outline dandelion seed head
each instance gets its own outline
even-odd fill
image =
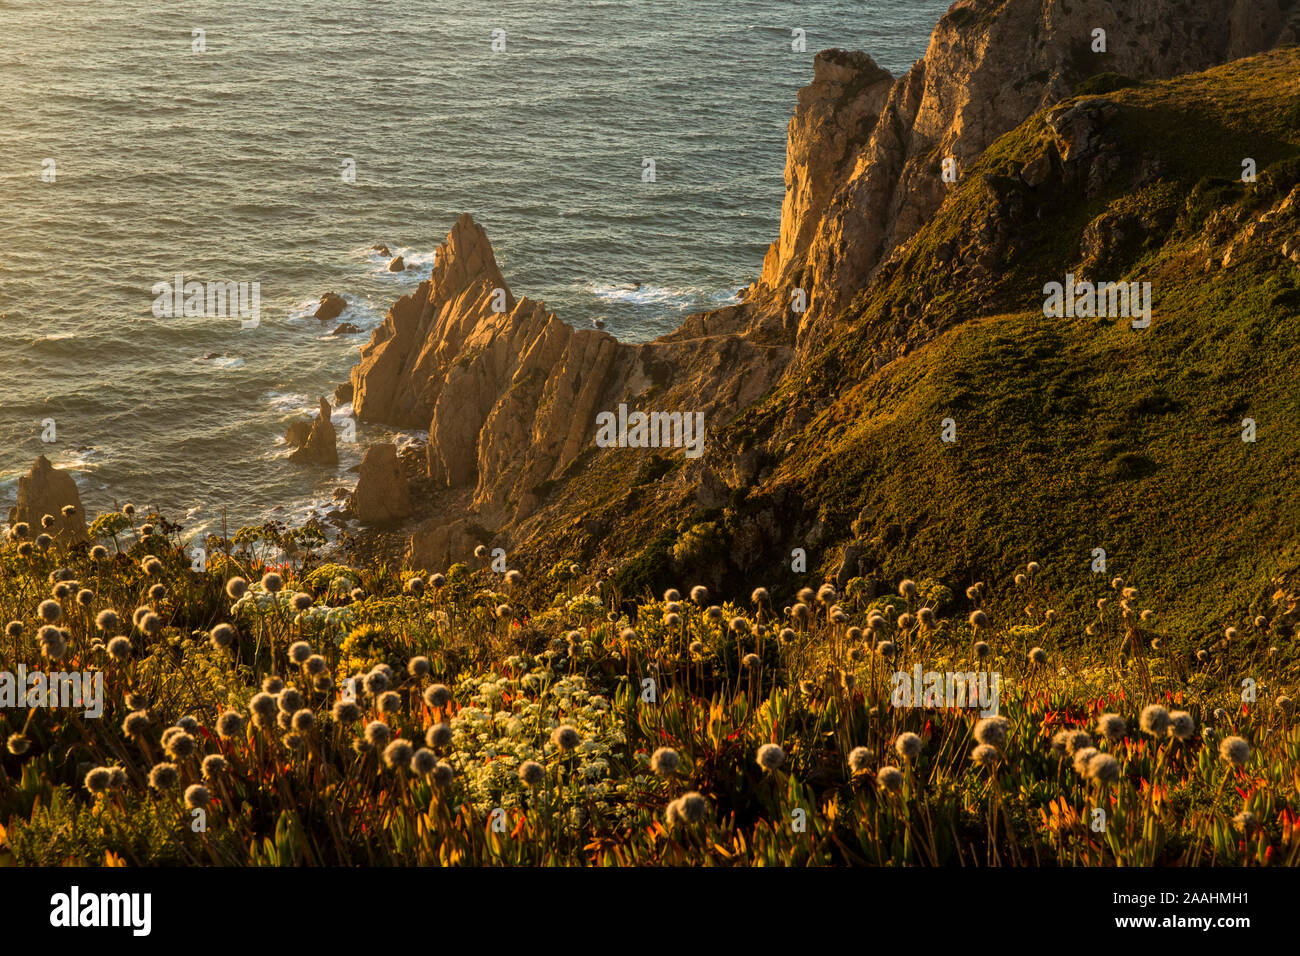
[[[785,753],[781,747],[773,742],[762,745],[757,751],[757,764],[765,770],[773,771],[782,766],[786,758]]]
[[[1144,708],[1140,715],[1139,724],[1143,731],[1155,737],[1160,737],[1164,736],[1169,726],[1170,718],[1169,713],[1165,707],[1157,704],[1151,704]]]

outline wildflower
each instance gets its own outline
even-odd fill
[[[421,596],[425,590],[425,583],[423,579],[417,576],[411,578],[406,582],[405,589],[407,592],[417,597]]]
[[[438,787],[443,788],[449,787],[454,778],[454,770],[452,766],[444,761],[439,761],[433,769],[433,781]]]
[[[1076,772],[1082,776],[1087,773],[1089,763],[1096,757],[1101,756],[1100,752],[1092,747],[1084,747],[1075,751],[1073,755],[1073,766]]]
[[[875,650],[877,654],[884,658],[888,659],[892,658],[895,652],[895,646],[892,641],[882,640],[876,645]]]
[[[30,739],[21,733],[14,733],[9,736],[7,740],[7,748],[10,753],[14,755],[21,755],[27,752],[31,743]]]
[[[410,764],[413,754],[413,748],[410,742],[401,738],[397,738],[387,745],[383,752],[383,761],[390,767],[398,767]]]
[[[1075,729],[1064,731],[1065,752],[1075,756],[1081,750],[1092,747],[1093,743],[1092,739],[1086,731]]]
[[[309,644],[305,641],[297,641],[290,645],[288,652],[289,658],[293,663],[301,665],[311,656],[312,650]]]
[[[315,713],[306,707],[295,712],[292,717],[292,726],[295,731],[302,733],[307,733],[315,726]]]
[[[1284,713],[1289,714],[1293,708],[1293,703],[1292,699],[1284,695],[1280,695],[1276,699],[1275,703],[1276,707]]]
[[[96,624],[99,630],[106,631],[113,631],[118,629],[119,623],[119,618],[117,612],[109,607],[100,611],[96,618]]]
[[[708,804],[706,799],[697,791],[690,791],[670,804],[667,813],[670,824],[692,824],[700,822],[708,813]]]
[[[129,639],[123,636],[113,637],[108,643],[107,648],[108,655],[117,660],[123,660],[130,656],[132,647]]]
[[[1005,747],[1009,724],[1006,718],[999,716],[992,716],[979,720],[974,729],[974,737],[979,744],[991,746],[1001,749]]]
[[[373,721],[366,726],[365,731],[365,738],[372,746],[381,746],[387,743],[390,737],[391,733],[390,729],[387,724],[380,721]]]
[[[30,528],[27,522],[17,522],[11,529],[10,534],[11,538],[18,540],[26,538],[30,532]]]
[[[125,788],[128,782],[127,776],[124,770],[120,767],[112,767],[110,770],[110,788],[119,790]]]
[[[971,758],[973,763],[978,766],[987,768],[996,765],[999,757],[999,752],[997,748],[991,745],[985,744],[981,744],[973,749],[971,753]]]
[[[268,694],[277,695],[284,689],[285,684],[279,677],[269,676],[263,681],[262,690]]]
[[[153,576],[157,576],[161,574],[163,570],[163,566],[161,561],[156,556],[148,555],[142,560],[141,565],[142,569],[146,575]]]
[[[690,594],[691,600],[697,605],[702,607],[706,605],[708,601],[709,593],[707,588],[703,586],[697,585],[691,589]]]
[[[303,665],[304,668],[308,674],[316,678],[315,684],[318,688],[321,686],[322,676],[327,666],[325,659],[321,655],[313,654],[307,658]],[[328,677],[323,679],[328,681]]]
[[[231,647],[236,641],[237,633],[231,625],[226,623],[219,623],[210,630],[210,641],[214,647],[223,649]]]
[[[387,689],[389,682],[387,674],[382,670],[375,668],[370,671],[365,677],[363,682],[366,692],[373,697],[376,697]]]
[[[670,613],[665,615],[663,621],[665,625],[670,628],[675,628],[679,626],[681,622],[680,614],[674,613]]]
[[[423,656],[417,656],[411,658],[408,662],[408,672],[412,677],[421,678],[427,675],[431,669],[431,665],[429,659]]]
[[[1030,577],[1037,575],[1040,570],[1040,565],[1036,562],[1030,562],[1025,569]]]
[[[168,789],[175,785],[178,779],[178,770],[174,764],[165,762],[154,765],[149,774],[149,785],[158,790]]]
[[[860,773],[868,769],[875,758],[874,753],[868,748],[863,746],[859,746],[850,751],[848,758],[848,763],[852,772],[856,773]]]
[[[1193,736],[1195,727],[1194,720],[1188,712],[1176,711],[1169,715],[1168,734],[1180,740],[1188,740]]]
[[[768,743],[761,746],[757,753],[757,761],[760,767],[769,771],[774,771],[783,765],[787,755],[780,746],[774,743]]]
[[[201,764],[202,774],[204,779],[213,780],[228,769],[228,763],[225,757],[219,754],[212,754],[205,757]]]
[[[1028,583],[1028,578],[1024,573],[1019,573],[1014,577],[1014,582],[1017,587],[1024,588]]]
[[[1041,647],[1033,647],[1028,655],[1031,662],[1036,665],[1045,665],[1047,661],[1047,655],[1045,650]]]
[[[754,653],[748,653],[742,659],[742,665],[748,669],[757,669],[761,663],[760,657]]]
[[[520,779],[526,786],[533,787],[539,786],[545,780],[545,768],[538,762],[531,760],[527,760],[520,765],[518,773]]]
[[[551,735],[551,741],[560,751],[569,752],[576,748],[581,740],[579,733],[573,726],[565,724],[556,728]]]
[[[139,737],[147,731],[150,725],[150,719],[145,711],[132,711],[124,720],[122,726],[123,733],[129,737]]]
[[[937,623],[936,616],[932,608],[926,607],[922,607],[917,613],[918,620],[922,626],[928,630],[933,630]]]
[[[277,705],[280,711],[291,714],[300,709],[303,705],[303,699],[301,694],[295,687],[284,687],[277,696]]]
[[[988,618],[984,611],[980,610],[974,610],[969,617],[969,623],[972,628],[976,630],[982,629],[988,627]]]
[[[428,749],[420,748],[414,752],[410,760],[410,771],[416,775],[423,776],[431,773],[438,761],[436,755]]]
[[[426,742],[430,748],[440,749],[449,747],[453,739],[453,732],[451,726],[444,722],[431,726],[426,734]]]
[[[36,547],[43,552],[49,551],[53,544],[53,539],[50,535],[42,533],[35,540]],[[23,549],[20,546],[20,551]]]
[[[990,646],[985,641],[976,641],[973,645],[973,651],[978,659],[982,659],[988,657],[991,652]]]
[[[1233,818],[1234,828],[1245,835],[1249,835],[1258,829],[1258,820],[1254,813],[1247,811],[1242,811]]]
[[[244,578],[236,576],[228,580],[226,584],[226,592],[230,598],[237,600],[241,598],[246,593],[248,585]]]
[[[249,707],[255,718],[260,725],[265,725],[271,723],[278,708],[277,698],[264,691],[254,695],[249,702]]]
[[[507,604],[504,603],[497,606],[495,610],[495,616],[499,619],[504,619],[510,617],[512,614],[512,608]]]
[[[507,587],[513,589],[521,585],[523,581],[523,576],[521,572],[514,569],[507,571],[504,577],[504,581]]]
[[[272,572],[268,572],[262,577],[261,584],[263,590],[270,594],[277,594],[283,589],[283,580],[279,574]]]
[[[921,738],[917,734],[910,732],[905,732],[898,737],[895,742],[895,750],[903,759],[914,760],[918,755],[922,746]]]
[[[1236,641],[1239,635],[1237,629],[1234,627],[1227,627],[1224,633],[1225,638],[1229,641]]]
[[[162,621],[161,617],[152,611],[149,611],[141,616],[138,625],[139,629],[150,636],[155,636],[161,631],[162,625]]]
[[[829,584],[824,584],[817,592],[816,599],[828,607],[834,604],[837,598],[837,593],[834,587]]]
[[[662,776],[668,776],[676,772],[679,766],[680,758],[678,754],[673,748],[661,747],[651,755],[650,766],[654,772]]]
[[[1140,726],[1143,731],[1157,738],[1164,736],[1169,726],[1170,719],[1168,711],[1162,705],[1152,704],[1143,709],[1140,716]]]
[[[20,638],[24,631],[25,627],[22,621],[12,620],[6,625],[6,636],[12,639],[16,639]]]
[[[195,740],[190,734],[181,730],[166,739],[164,745],[167,754],[175,760],[183,759],[192,755],[195,750]]]
[[[877,776],[877,781],[882,788],[892,791],[897,791],[901,789],[904,779],[902,772],[896,767],[891,765],[887,765],[879,769]]]
[[[394,691],[388,691],[381,694],[377,699],[376,704],[377,708],[380,713],[392,713],[400,710],[402,701],[401,695]]]
[[[184,799],[186,806],[191,809],[206,807],[209,803],[211,798],[208,789],[202,785],[197,783],[191,785],[185,790]]]
[[[1099,737],[1103,737],[1113,743],[1117,742],[1124,737],[1127,729],[1124,719],[1116,713],[1106,713],[1099,716],[1096,730]]]
[[[791,608],[791,617],[798,623],[806,623],[810,617],[810,609],[807,604],[797,603]]]
[[[46,600],[41,602],[38,608],[38,613],[41,618],[48,623],[53,623],[59,620],[62,616],[62,607],[56,600]]]
[[[766,588],[759,587],[754,589],[751,595],[751,603],[759,605],[770,602],[769,594]]]
[[[1266,630],[1268,625],[1268,619],[1262,615],[1258,615],[1254,620],[1254,625],[1260,630]]]
[[[281,738],[281,742],[283,746],[292,751],[297,752],[302,751],[306,745],[306,741],[304,737],[295,732],[285,733]]]
[[[360,719],[361,715],[361,709],[357,704],[351,701],[342,700],[335,702],[332,712],[334,720],[339,723],[353,723]]]
[[[86,789],[95,794],[99,794],[108,790],[111,784],[111,773],[109,769],[104,767],[96,767],[86,774],[83,781]]]
[[[132,693],[127,693],[124,698],[124,702],[128,710],[143,710],[147,707],[145,696]]]
[[[1250,757],[1250,747],[1246,740],[1238,736],[1228,736],[1220,743],[1219,752],[1222,759],[1236,766],[1243,766]]]
[[[423,696],[426,703],[431,707],[440,709],[446,706],[451,697],[451,691],[446,685],[440,684],[435,684],[426,689]]]
[[[1096,753],[1087,763],[1085,769],[1086,775],[1091,779],[1099,783],[1108,784],[1118,781],[1120,774],[1119,764],[1110,754]]]

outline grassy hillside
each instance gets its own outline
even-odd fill
[[[1300,51],[1289,48],[1197,75],[1076,98],[1101,116],[1100,99],[1115,106],[1113,115],[1095,123],[1093,157],[1071,167],[1052,152],[1048,110],[996,142],[957,185],[935,220],[896,256],[771,397],[737,423],[732,440],[766,447],[774,474],[751,498],[751,508],[774,494],[804,502],[804,513],[784,523],[793,542],[818,518],[826,530],[819,550],[824,568],[833,568],[840,543],[864,542],[872,576],[889,583],[924,570],[959,590],[978,578],[995,578],[1030,560],[1040,560],[1068,606],[1089,605],[1116,572],[1143,585],[1174,627],[1192,639],[1260,614],[1273,615],[1273,593],[1297,579],[1300,490],[1290,478],[1299,447],[1300,268],[1280,250],[1300,235]],[[1125,318],[1044,318],[1042,287],[1070,272],[1108,281],[1151,281],[1154,307],[1151,328],[1135,331]],[[1047,181],[1030,188],[1019,173],[1045,153],[1055,166]],[[782,426],[801,408],[818,409],[801,430]],[[1106,549],[1108,573],[1091,573],[1093,548]],[[872,358],[890,350],[907,353],[874,372]],[[955,420],[957,442],[940,442],[941,421]],[[1257,161],[1257,182],[1240,181],[1245,157]],[[1242,442],[1244,418],[1257,422],[1256,442]]]

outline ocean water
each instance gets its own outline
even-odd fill
[[[907,0],[759,3],[740,0],[507,0],[489,5],[389,0],[190,3],[135,0],[0,0],[0,506],[13,504],[16,480],[40,453],[73,473],[91,513],[128,501],[158,508],[193,534],[217,527],[225,510],[231,529],[270,518],[296,522],[356,480],[351,472],[367,442],[393,437],[385,428],[362,423],[336,470],[291,464],[281,435],[346,377],[357,351],[392,301],[427,276],[435,248],[462,211],[485,226],[512,292],[541,300],[574,326],[601,317],[620,339],[644,340],[674,329],[686,314],[725,303],[756,276],[779,226],[786,125],[819,48],[861,48],[897,75],[919,58],[948,0]],[[157,317],[152,287],[180,273],[186,281],[259,283],[260,323],[245,329],[238,317]],[[361,334],[335,336],[309,314],[324,291],[341,293]],[[391,274],[375,243],[385,243],[415,268]],[[805,31],[807,52],[791,50],[794,29]],[[642,181],[645,159],[654,159],[655,182]],[[493,49],[494,31],[504,31],[505,51]]]

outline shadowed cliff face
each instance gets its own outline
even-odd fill
[[[818,55],[814,82],[802,92],[790,127],[781,236],[772,246],[750,298],[769,307],[789,309],[791,290],[800,286],[808,296],[808,308],[799,323],[801,345],[821,323],[838,315],[897,247],[912,237],[940,206],[950,186],[941,178],[943,160],[951,157],[960,176],[992,142],[1031,115],[1069,95],[1079,82],[1102,71],[1155,80],[1202,69],[1300,39],[1296,12],[1281,13],[1277,0],[1200,0],[1194,3],[1142,0],[959,0],[937,24],[924,59],[893,83],[868,57],[832,51]],[[1097,29],[1105,30],[1105,52],[1093,51]]]

